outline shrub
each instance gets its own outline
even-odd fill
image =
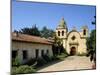
[[[87,53],[80,53],[82,54],[78,53],[78,56],[87,56]]]
[[[18,56],[14,59],[12,59],[12,66],[20,66],[21,63],[20,62],[18,58]]]
[[[26,63],[23,64],[25,65],[29,65],[29,66],[33,65],[36,61],[36,59],[34,58],[29,59]]]
[[[62,58],[63,57],[67,57],[69,55],[65,53],[61,53]]]
[[[51,59],[53,61],[60,60],[57,56],[52,56]]]
[[[65,57],[67,57],[63,54],[64,55],[57,55],[56,57],[60,60],[64,60]]]
[[[51,58],[47,55],[43,55],[43,58],[48,62],[52,61],[51,60]]]
[[[39,67],[42,66],[48,62],[42,58],[37,58],[36,62],[37,60],[37,63],[35,67]]]
[[[15,71],[18,73],[32,73],[36,71],[37,70],[33,69],[33,67],[26,65],[22,66],[21,66]]]
[[[17,67],[12,67],[11,74],[12,75],[16,75],[16,71]]]
[[[12,75],[19,74],[32,73],[36,72],[36,70],[32,67],[27,65],[23,65],[18,67],[13,67],[12,70]]]

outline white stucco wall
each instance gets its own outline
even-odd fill
[[[72,32],[68,34],[66,42],[67,42],[66,47],[67,52],[70,54],[70,48],[74,46],[76,49],[76,53],[79,54],[86,53],[87,52],[86,43],[86,39],[85,38],[81,38],[81,37],[80,33],[76,32]],[[73,35],[77,38],[74,40],[71,39]],[[71,45],[68,44],[70,43],[78,43],[78,45],[73,44]]]
[[[63,39],[63,46],[66,50],[66,39],[67,38]]]
[[[48,49],[49,53],[48,52],[49,56],[53,56],[52,47],[52,45],[41,44],[31,43],[20,42],[12,41],[12,50],[17,50],[18,51],[18,55],[20,62],[24,62],[26,60],[23,60],[23,53],[22,55],[23,50],[27,50],[28,54],[28,59],[26,61],[31,58],[35,58],[36,56],[35,52],[37,48],[38,50],[39,48],[39,57],[41,57],[41,50],[44,50],[44,53],[46,53]]]
[[[62,38],[66,38],[67,35],[65,34],[67,34],[67,30],[65,29],[57,29],[56,32],[57,37]],[[60,36],[58,36],[58,31],[60,31]],[[64,31],[64,35],[62,37],[62,31]]]

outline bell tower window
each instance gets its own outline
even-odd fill
[[[86,35],[86,30],[84,28],[83,32],[83,35]]]
[[[60,36],[60,31],[58,31],[58,36]]]
[[[62,31],[62,36],[64,36],[64,31]]]

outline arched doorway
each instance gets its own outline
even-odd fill
[[[75,55],[76,53],[76,48],[75,47],[71,47],[70,51],[70,55]]]

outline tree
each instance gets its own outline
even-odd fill
[[[52,39],[54,32],[52,29],[48,29],[45,25],[42,29],[43,30],[38,30],[38,27],[37,29],[36,25],[33,26],[29,28],[30,27],[27,27],[23,28],[18,31],[16,30],[13,31],[15,32],[19,32],[19,33],[31,35],[38,36],[42,37],[47,38],[51,37]]]
[[[96,48],[96,30],[92,30],[90,34],[90,37],[87,38],[87,45],[88,49],[95,50]]]
[[[53,48],[52,46],[53,50],[52,48],[53,52],[53,54],[56,55],[60,55],[62,53],[67,54],[64,48],[62,43],[62,39],[58,38],[55,33],[53,38],[54,38]]]
[[[40,32],[41,33],[41,37],[50,38],[48,37],[53,37],[54,31],[52,29],[48,29],[45,25]]]
[[[96,52],[96,29],[95,29],[91,31],[90,35],[91,36],[87,38],[87,42],[88,54],[87,56],[91,56],[90,57],[91,62],[93,59],[95,63],[96,61],[96,54],[95,56]],[[92,21],[92,25],[96,25],[96,20],[96,18],[95,20],[95,21]],[[96,17],[95,15],[94,17],[95,19]]]
[[[31,35],[40,36],[40,32],[36,26],[37,25],[30,27],[31,28],[26,27],[21,29],[20,31],[19,29],[19,33]]]
[[[94,18],[95,20],[93,21],[92,22],[93,25],[96,25],[96,20],[96,16],[94,16]]]

